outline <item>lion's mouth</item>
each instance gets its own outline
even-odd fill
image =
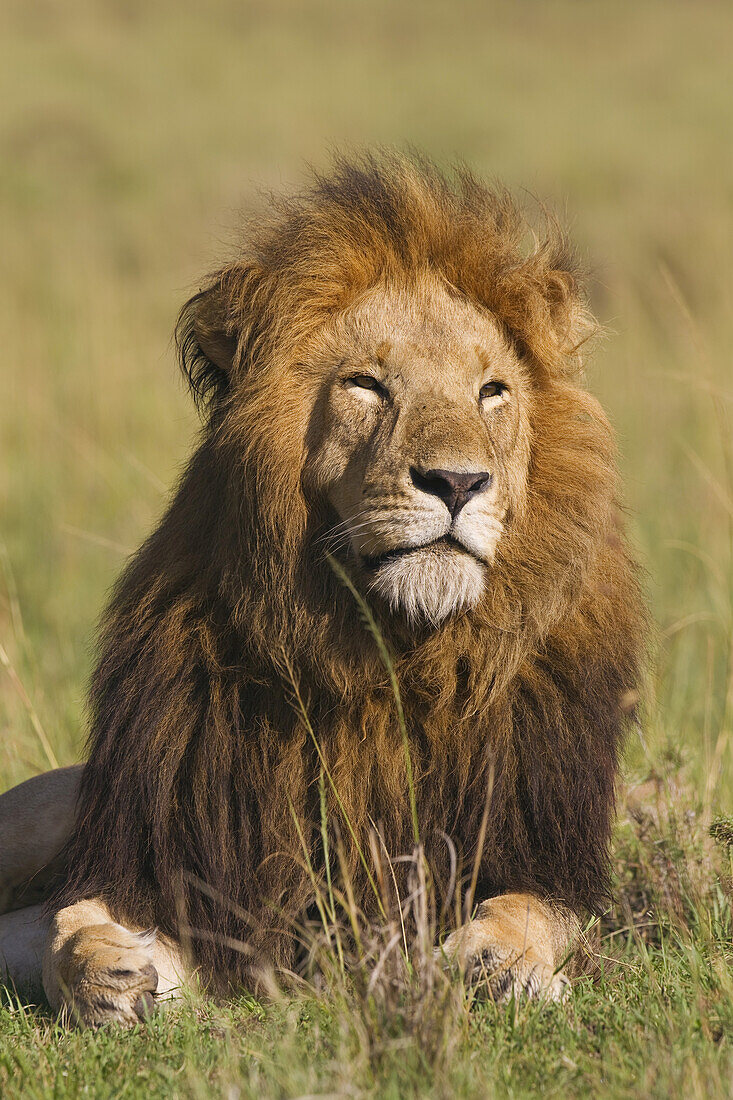
[[[380,555],[374,556],[362,556],[362,563],[369,572],[376,572],[385,566],[419,551],[444,547],[451,550],[457,550],[468,556],[480,560],[459,541],[450,534],[447,534],[438,538],[425,543],[394,548]]]

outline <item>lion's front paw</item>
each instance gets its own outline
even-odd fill
[[[480,995],[484,995],[499,1005],[513,998],[523,997],[562,1002],[570,992],[570,981],[562,972],[555,973],[552,966],[538,958],[530,949],[517,956],[500,944],[488,944],[468,959],[465,974],[466,980]]]
[[[479,992],[497,1003],[505,1002],[513,996],[558,1001],[563,1000],[569,993],[570,983],[565,974],[556,971],[553,961],[557,956],[558,937],[549,908],[529,895],[502,895],[480,906],[476,917],[451,934],[440,949],[442,957],[451,965],[460,969],[467,982]]]
[[[484,995],[498,1004],[508,1001],[512,996],[561,1001],[569,994],[570,982],[562,972],[555,973],[553,966],[541,958],[531,946],[519,949],[498,941],[490,934],[482,934],[482,929],[472,928],[480,922],[472,922],[448,937],[441,949],[444,957],[450,964],[459,967],[467,983],[473,987],[479,995]]]
[[[152,960],[151,948],[155,941],[155,934],[131,932],[114,922],[80,928],[55,949],[53,944],[44,963],[44,983],[49,1000],[67,1022],[95,1029],[110,1022],[130,1026],[140,1022],[152,1011],[158,982],[158,974]]]

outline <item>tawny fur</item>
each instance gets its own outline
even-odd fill
[[[481,593],[434,629],[375,608],[394,659],[406,716],[420,828],[439,888],[449,880],[448,835],[464,868],[472,867],[488,797],[490,801],[476,891],[478,900],[511,890],[554,900],[577,912],[599,909],[609,893],[608,849],[625,700],[637,687],[645,619],[618,512],[614,449],[609,427],[597,402],[580,388],[578,350],[589,330],[575,265],[560,232],[552,224],[538,246],[524,251],[525,226],[512,201],[461,170],[453,185],[428,163],[389,157],[340,166],[303,196],[277,205],[271,221],[257,228],[239,260],[220,271],[183,311],[179,332],[184,369],[206,412],[202,438],[165,518],[122,575],[104,621],[91,698],[92,728],[76,833],[65,854],[70,874],[53,907],[101,895],[117,920],[189,937],[202,975],[220,987],[250,978],[250,956],[232,949],[230,940],[245,940],[276,965],[291,965],[296,950],[291,925],[313,903],[302,843],[316,869],[322,868],[318,755],[296,707],[283,653],[295,675],[340,800],[326,787],[328,820],[339,836],[358,905],[374,907],[350,829],[368,853],[368,831],[376,822],[391,857],[410,853],[413,843],[405,753],[387,674],[370,634],[358,626],[357,608],[324,558],[322,539],[333,517],[323,501],[307,496],[302,478],[319,387],[306,355],[325,325],[378,284],[412,294],[429,271],[458,297],[495,318],[527,372],[534,394],[523,508],[507,518]]]
[[[60,869],[58,858],[72,831],[83,765],[73,765],[35,776],[0,796],[0,914],[29,906],[46,898],[55,875]]]
[[[567,964],[570,945],[578,947],[581,936],[578,921],[571,913],[546,904],[529,894],[506,894],[501,897],[485,901],[479,906],[475,918],[452,932],[436,953],[459,966],[468,981],[477,985],[497,1003],[520,995],[539,996],[553,1000],[563,1000],[569,991],[570,983],[561,968]]]
[[[153,930],[130,929],[114,921],[108,907],[99,900],[83,900],[60,911],[50,920],[42,963],[44,992],[51,1006],[60,1013],[64,1022],[92,1028],[111,1022],[133,1027],[153,1010],[154,1005],[173,999],[191,978],[178,946]]]

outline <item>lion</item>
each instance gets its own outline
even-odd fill
[[[529,245],[525,217],[507,192],[484,185],[465,167],[448,176],[426,159],[381,154],[337,163],[302,194],[275,202],[241,249],[183,308],[176,333],[182,367],[202,414],[202,436],[163,520],[123,571],[103,621],[91,691],[89,757],[85,767],[37,778],[0,800],[1,874],[7,892],[0,939],[10,980],[45,994],[52,1007],[79,1024],[133,1023],[196,976],[212,992],[253,985],[264,963],[282,972],[297,964],[297,922],[309,913],[330,847],[358,912],[376,912],[367,854],[375,834],[392,863],[395,905],[405,893],[408,857],[420,844],[438,892],[472,871],[471,904],[438,949],[471,979],[486,975],[496,996],[564,997],[569,985],[563,968],[585,915],[600,912],[610,894],[609,848],[619,754],[640,681],[647,620],[624,530],[612,432],[599,403],[583,388],[582,350],[593,330],[579,267],[561,229],[551,219]],[[366,606],[376,630],[361,625]]]

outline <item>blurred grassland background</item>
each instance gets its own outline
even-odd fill
[[[684,761],[693,793],[710,813],[733,806],[730,734],[733,717],[733,449],[730,438],[733,389],[733,6],[724,2],[553,0],[546,2],[360,0],[155,0],[3,0],[0,23],[0,657],[0,789],[83,752],[85,684],[91,667],[94,623],[125,558],[149,532],[192,445],[198,422],[177,374],[170,337],[178,308],[205,273],[235,250],[240,213],[261,201],[257,189],[300,187],[307,163],[327,167],[330,149],[411,142],[447,165],[457,157],[524,194],[531,209],[537,195],[564,216],[592,271],[593,306],[609,333],[592,360],[589,378],[617,429],[626,498],[660,638],[642,736],[629,750],[628,770],[640,776],[664,756]],[[654,1063],[661,1096],[669,1086],[667,1053]],[[690,1094],[712,1094],[698,1082]]]

